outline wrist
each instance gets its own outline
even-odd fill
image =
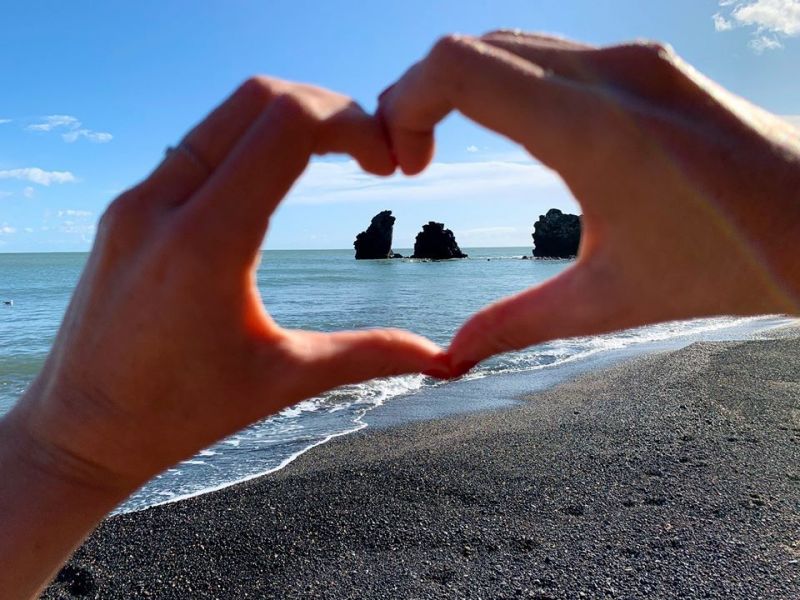
[[[100,463],[92,460],[89,455],[67,445],[64,440],[70,437],[80,439],[69,423],[64,423],[58,435],[50,435],[53,427],[43,427],[42,423],[49,420],[41,418],[45,408],[37,380],[27,391],[12,410],[0,420],[0,438],[4,441],[5,453],[11,453],[22,467],[34,478],[39,479],[55,489],[90,497],[99,504],[108,505],[110,509],[123,500],[144,482],[125,478],[111,472]]]

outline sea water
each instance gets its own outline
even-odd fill
[[[258,271],[258,284],[267,309],[283,327],[327,331],[385,326],[411,329],[445,346],[467,317],[489,302],[549,279],[569,266],[570,261],[520,259],[531,250],[524,248],[468,248],[469,259],[434,262],[405,259],[356,261],[349,250],[303,251],[264,251]],[[368,413],[379,406],[415,396],[434,403],[436,396],[456,391],[463,382],[442,383],[418,374],[377,380],[344,387],[304,401],[235,434],[175,466],[148,483],[120,507],[120,511],[134,510],[214,489],[276,470],[315,445],[365,427]],[[0,254],[0,415],[8,411],[41,368],[88,255],[77,253],[45,253],[41,254]],[[695,339],[748,324],[752,328],[772,320],[719,318],[669,323],[605,335],[555,341],[496,357],[478,366],[466,379],[501,377],[505,374],[548,370],[605,353],[671,339]]]

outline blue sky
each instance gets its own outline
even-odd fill
[[[170,145],[249,75],[260,73],[327,86],[350,95],[371,111],[378,93],[424,53],[439,36],[449,32],[478,33],[504,26],[551,32],[602,45],[641,37],[667,41],[694,66],[739,94],[800,124],[800,0],[539,0],[407,0],[401,3],[326,0],[224,1],[143,1],[137,2],[4,2],[0,57],[4,85],[0,101],[0,252],[88,250],[99,214],[114,196],[146,175]],[[439,128],[436,162],[422,177],[379,180],[362,175],[349,160],[316,161],[278,212],[267,239],[266,248],[346,248],[379,209],[391,208],[397,217],[395,247],[409,247],[424,221],[440,220],[453,229],[462,246],[529,245],[533,221],[550,206],[577,211],[577,205],[556,176],[530,160],[514,146],[454,115]]]

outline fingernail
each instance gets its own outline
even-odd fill
[[[395,87],[394,83],[384,89],[378,96],[378,101],[382,101],[385,96]]]

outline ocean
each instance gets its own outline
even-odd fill
[[[395,414],[409,399],[425,406],[439,398],[461,394],[465,381],[481,379],[486,383],[509,381],[508,375],[539,372],[542,380],[565,365],[584,363],[591,358],[666,343],[684,343],[708,337],[717,338],[776,325],[774,317],[750,318],[721,318],[674,322],[605,335],[554,341],[494,358],[480,365],[459,382],[440,382],[420,375],[388,378],[340,388],[302,402],[233,435],[156,477],[117,509],[121,513],[201,493],[279,469],[305,451],[330,439],[367,427],[369,413],[379,407],[395,406]],[[259,288],[268,310],[281,326],[322,331],[388,326],[410,329],[445,346],[466,317],[491,301],[546,280],[566,268],[570,261],[519,260],[530,248],[472,248],[468,259],[438,262],[403,259],[356,262],[351,250],[264,251],[258,273]],[[42,366],[88,254],[77,253],[44,253],[40,254],[0,254],[0,416],[8,411]]]

